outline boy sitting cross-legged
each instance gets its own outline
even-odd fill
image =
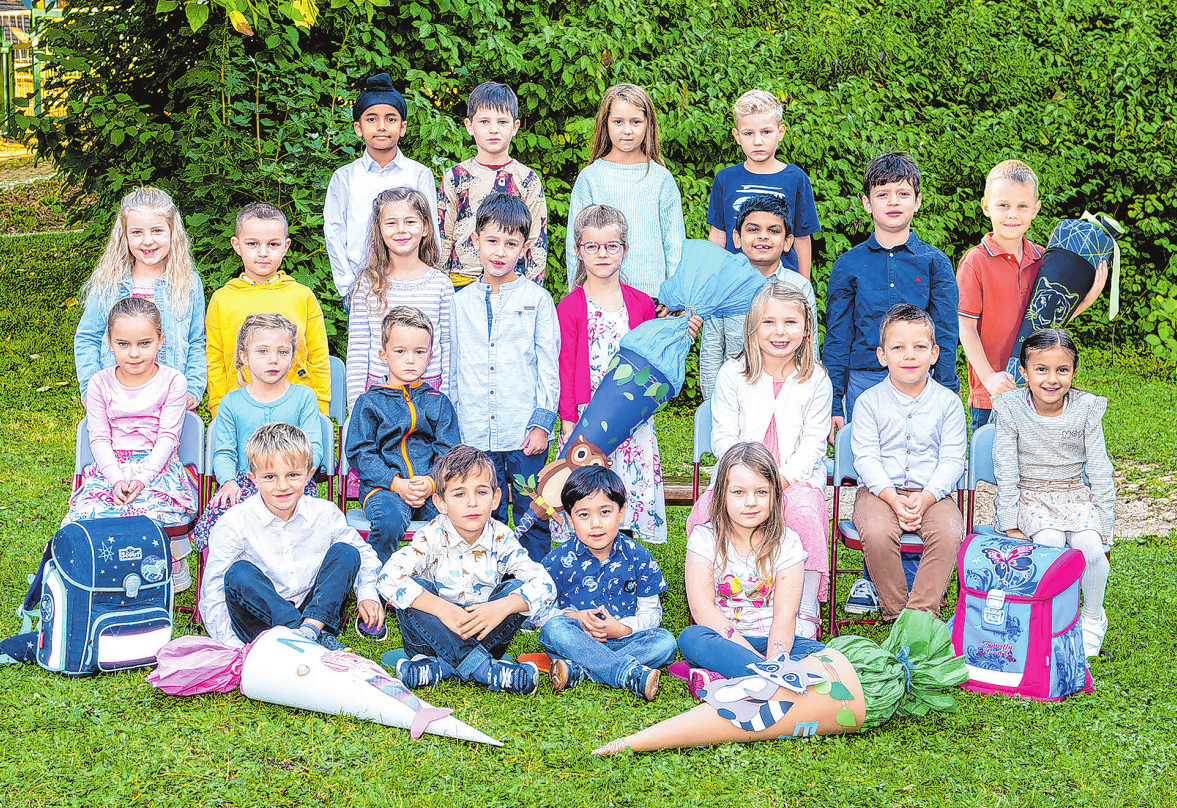
[[[536,692],[539,671],[534,663],[513,664],[500,659],[526,617],[546,613],[557,595],[551,578],[539,563],[532,561],[508,527],[490,517],[502,494],[497,485],[494,465],[486,454],[467,445],[458,445],[439,458],[433,469],[438,491],[432,498],[441,514],[414,535],[412,543],[395,552],[384,566],[377,583],[381,595],[396,609],[405,652],[412,657],[398,662],[396,674],[410,689],[433,685],[453,675],[485,685],[489,690],[528,694]]]
[[[558,588],[557,607],[541,628],[539,640],[553,658],[550,674],[553,691],[568,690],[587,679],[628,690],[651,702],[657,695],[660,676],[658,668],[672,661],[678,647],[672,634],[660,627],[662,612],[658,597],[668,586],[655,559],[646,548],[618,531],[625,515],[625,487],[618,474],[604,467],[593,465],[575,469],[561,490],[561,502],[576,535],[550,553],[543,562]]]
[[[398,305],[385,316],[381,325],[383,347],[378,355],[389,367],[388,383],[375,385],[356,399],[345,449],[349,464],[356,469],[360,483],[359,494],[371,528],[368,538],[381,563],[386,562],[405,534],[411,520],[430,520],[437,512],[430,500],[437,487],[429,475],[438,457],[461,440],[456,414],[448,398],[420,380],[430,361],[433,327],[428,317],[417,308]]]
[[[333,635],[339,632],[343,602],[354,587],[361,619],[376,631],[383,629],[384,613],[375,588],[379,562],[374,552],[346,522],[343,513],[331,501],[301,495],[312,468],[312,447],[305,433],[293,425],[277,422],[260,426],[245,444],[250,474],[259,492],[232,507],[217,522],[209,538],[209,553],[201,591],[200,608],[210,637],[237,647],[246,644],[267,628],[282,625],[298,630],[331,650],[343,647]]]
[[[887,378],[862,393],[856,406],[851,435],[855,471],[860,482],[853,511],[853,522],[861,537],[866,566],[876,587],[884,619],[895,619],[904,608],[937,614],[964,534],[964,522],[952,495],[965,468],[966,426],[963,406],[957,393],[933,381],[928,371],[942,353],[936,343],[936,327],[928,313],[912,304],[897,304],[883,317],[876,359],[887,369]],[[923,540],[923,550],[910,593],[901,560],[901,537],[904,532],[916,533]]]

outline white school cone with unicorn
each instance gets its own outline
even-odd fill
[[[283,626],[266,630],[244,649],[234,649],[205,637],[179,637],[161,649],[158,668],[147,678],[151,684],[173,695],[191,695],[207,692],[228,692],[237,687],[247,698],[305,710],[352,717],[410,731],[415,740],[425,733],[502,747],[503,743],[453,717],[451,709],[436,707],[418,698],[399,680],[372,661],[348,651],[329,651],[304,635]]]

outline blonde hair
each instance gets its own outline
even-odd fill
[[[302,464],[309,472],[313,467],[313,450],[310,440],[304,431],[298,427],[284,422],[273,422],[260,427],[246,440],[245,453],[250,473],[256,473],[261,464],[279,455],[292,464]]]
[[[1018,183],[1032,186],[1037,198],[1039,181],[1037,175],[1026,163],[1016,160],[1007,160],[999,163],[988,173],[985,183],[984,197],[988,198],[992,184],[997,180],[1004,179]]]
[[[102,307],[113,305],[124,278],[130,274],[134,266],[126,233],[126,221],[129,214],[136,211],[159,215],[165,219],[171,231],[170,249],[164,263],[164,278],[167,283],[170,297],[169,306],[173,315],[179,317],[189,311],[193,276],[197,273],[190,254],[190,243],[179,212],[169,194],[159,188],[141,186],[123,197],[105,249],[93,272],[80,291],[83,301],[95,297]]]
[[[612,86],[604,93],[596,118],[589,163],[609,154],[613,146],[608,133],[608,120],[614,101],[624,101],[633,105],[643,112],[647,121],[645,136],[640,148],[647,158],[647,171],[651,160],[665,167],[662,156],[656,116],[653,103],[646,91],[637,85],[624,83]]]
[[[583,260],[580,255],[579,245],[584,231],[589,228],[599,229],[611,226],[616,227],[619,232],[619,241],[623,244],[623,248],[628,247],[628,223],[623,213],[618,209],[605,205],[592,205],[583,209],[578,215],[575,221],[573,230],[574,242],[576,246],[577,266],[571,289],[581,286],[587,280],[587,269]]]
[[[123,318],[144,318],[150,321],[156,330],[157,335],[163,336],[161,314],[157,306],[149,299],[129,297],[118,300],[112,307],[108,314],[106,327],[108,338],[116,321]]]
[[[415,189],[400,187],[381,192],[373,201],[370,223],[369,250],[370,258],[357,279],[357,287],[362,280],[367,280],[367,296],[375,298],[377,311],[383,312],[387,307],[386,293],[390,284],[386,272],[391,263],[391,253],[381,233],[380,221],[385,207],[398,202],[407,202],[411,210],[421,221],[424,231],[418,249],[418,260],[435,269],[440,263],[440,251],[433,225],[433,217],[425,197]]]
[[[714,533],[718,568],[727,566],[729,550],[735,526],[727,508],[727,489],[733,468],[741,465],[769,482],[771,506],[767,519],[752,532],[752,546],[757,574],[764,580],[773,578],[774,564],[785,529],[785,515],[781,503],[783,492],[782,482],[776,462],[766,447],[761,442],[742,442],[734,445],[722,456],[715,473],[715,480],[709,514]]]
[[[737,127],[741,118],[746,116],[760,114],[771,114],[779,124],[783,119],[783,104],[773,93],[761,90],[749,90],[739,97],[733,106],[733,113],[734,121]]]
[[[757,332],[770,300],[792,303],[801,308],[804,324],[804,343],[795,350],[794,361],[799,381],[807,381],[814,371],[816,363],[813,346],[816,326],[813,311],[803,293],[793,285],[783,281],[772,281],[764,285],[754,297],[744,321],[744,348],[737,358],[743,357],[745,362],[744,377],[750,383],[756,383],[763,370],[763,361],[757,338]]]

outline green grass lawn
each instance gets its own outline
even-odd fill
[[[1106,645],[1115,658],[1094,663],[1095,693],[1053,705],[959,692],[959,713],[893,722],[869,734],[593,759],[588,750],[692,706],[684,686],[667,676],[657,702],[643,705],[627,694],[589,685],[557,696],[545,684],[534,698],[510,697],[451,681],[424,696],[507,744],[498,750],[427,736],[415,742],[403,731],[248,701],[238,694],[173,699],[146,685],[143,670],[74,681],[30,666],[0,668],[0,701],[6,732],[0,740],[0,805],[11,806],[573,806],[596,805],[737,806],[1160,806],[1177,804],[1174,797],[1177,631],[1177,540],[1172,533],[1117,544],[1107,601],[1111,625]],[[13,611],[24,595],[24,581],[64,513],[72,464],[74,427],[81,412],[74,381],[70,340],[80,312],[72,299],[93,263],[95,249],[76,233],[0,239],[0,546],[0,637],[19,630]],[[1080,372],[1080,384],[1109,397],[1108,444],[1120,471],[1156,494],[1168,494],[1177,433],[1171,418],[1177,386],[1147,359],[1092,354]],[[684,509],[671,509],[671,543],[655,550],[672,588],[664,598],[668,628],[678,631],[687,622],[682,580]],[[658,431],[669,474],[690,469],[690,410],[672,409],[659,415]],[[360,641],[349,629],[343,638],[371,658],[392,646]],[[516,640],[513,653],[540,650],[533,634]]]

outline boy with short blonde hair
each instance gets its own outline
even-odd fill
[[[542,284],[545,273],[548,244],[546,200],[539,174],[510,156],[510,144],[520,127],[517,96],[507,85],[491,81],[477,85],[468,98],[465,128],[476,144],[475,156],[452,167],[444,173],[438,200],[438,214],[440,219],[442,271],[449,274],[456,289],[477,280],[482,270],[474,234],[476,213],[483,200],[492,192],[504,192],[520,197],[530,210],[532,222],[527,238],[529,246],[520,260],[520,275]]]
[[[220,402],[227,394],[238,387],[237,336],[243,322],[251,315],[265,313],[281,314],[297,327],[297,348],[287,378],[292,383],[307,385],[315,392],[320,413],[327,414],[330,402],[330,378],[329,351],[322,310],[313,292],[281,270],[281,263],[290,245],[287,220],[279,208],[269,203],[261,202],[247,205],[237,213],[235,234],[231,239],[232,247],[242,260],[243,272],[213,293],[206,312],[209,411],[215,417]],[[248,368],[242,368],[242,374],[248,374]]]
[[[347,523],[341,510],[329,500],[303,496],[303,488],[312,472],[312,448],[309,438],[297,427],[279,421],[261,426],[245,444],[250,476],[259,492],[229,509],[212,529],[199,604],[210,637],[240,647],[268,628],[285,624],[334,651],[344,647],[335,637],[341,630],[342,607],[350,590],[355,590],[361,619],[378,631],[383,630],[384,612],[377,595],[376,578],[381,566],[374,552]]]
[[[735,223],[744,200],[755,194],[771,193],[784,198],[791,216],[788,226],[794,238],[793,246],[782,254],[781,264],[808,279],[811,273],[812,255],[811,235],[821,230],[810,181],[805,171],[795,165],[777,160],[776,151],[785,132],[782,104],[776,96],[766,91],[752,90],[743,94],[733,106],[735,125],[731,133],[747,159],[743,162],[723,169],[717,173],[711,189],[707,220],[710,227],[708,240],[737,254]]]
[[[992,230],[982,238],[981,244],[969,250],[960,262],[957,275],[959,293],[958,316],[960,340],[968,359],[969,404],[973,428],[977,428],[989,422],[991,414],[991,396],[1014,389],[1017,385],[1006,369],[1034,287],[1044,250],[1026,237],[1040,206],[1037,175],[1026,163],[1016,160],[1005,160],[991,169],[986,178],[982,209],[991,222]],[[1106,279],[1106,266],[1102,266],[1103,276],[1098,273],[1093,288],[1077,307],[1073,317],[1085,311],[1097,299]]]
[[[453,675],[482,684],[489,689],[528,695],[536,692],[539,671],[534,663],[516,664],[502,660],[506,648],[527,617],[543,616],[555,600],[556,590],[551,578],[541,565],[531,560],[508,527],[490,517],[502,494],[496,482],[496,470],[488,455],[467,445],[457,445],[440,458],[433,469],[437,490],[432,498],[440,515],[414,534],[411,544],[394,553],[381,570],[377,585],[380,593],[396,610],[405,651],[411,658],[398,661],[396,675],[410,688],[430,687]]]

